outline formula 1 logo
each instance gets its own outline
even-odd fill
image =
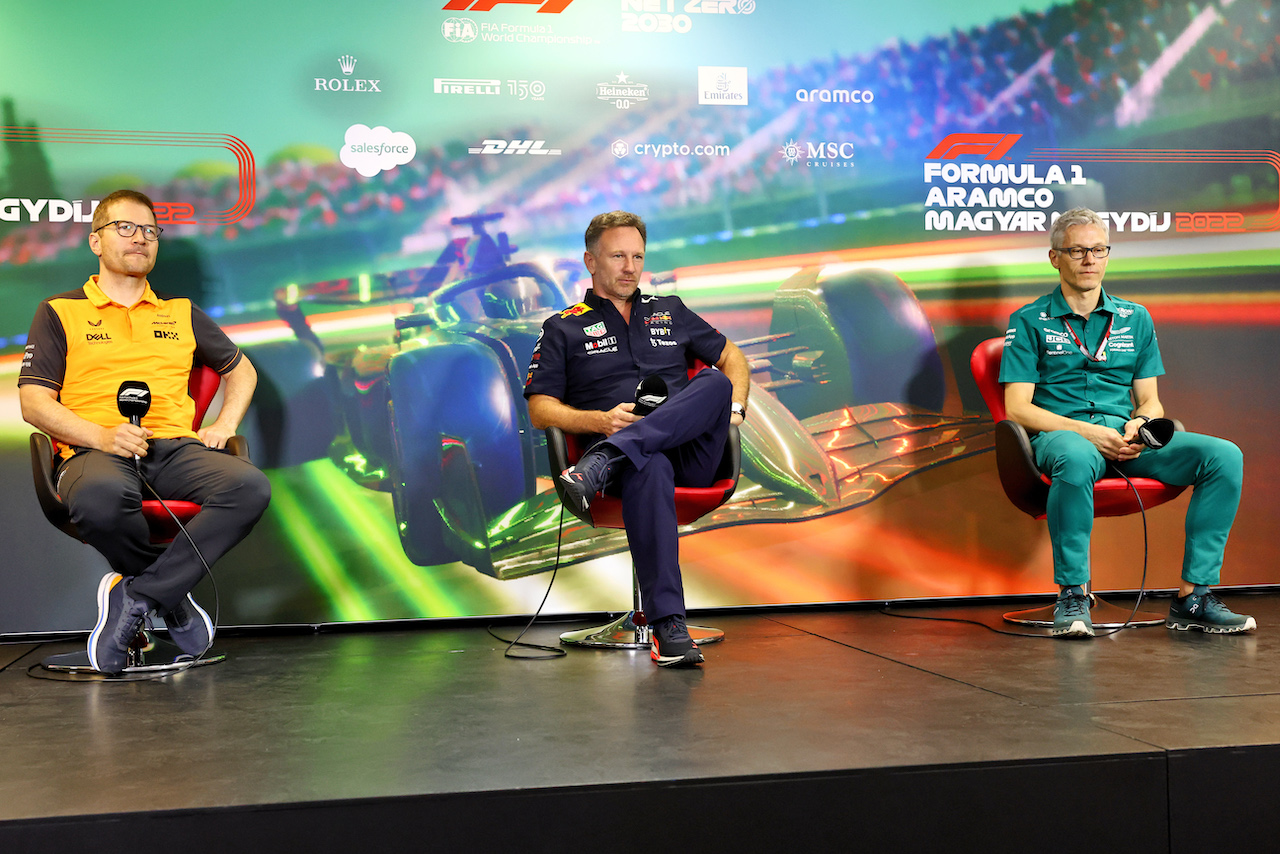
[[[953,160],[964,155],[980,155],[986,160],[1001,160],[1017,141],[1021,138],[1022,134],[974,133],[954,133],[947,136],[928,154],[926,159],[937,160]]]
[[[450,0],[442,10],[455,11],[487,12],[493,10],[496,5],[503,4],[534,5],[541,6],[536,11],[540,13],[562,13],[574,0]]]

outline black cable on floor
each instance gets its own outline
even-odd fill
[[[487,632],[496,639],[508,644],[503,657],[524,660],[548,660],[567,656],[567,651],[561,646],[549,646],[527,642],[521,640],[538,618],[549,597],[559,568],[565,511],[563,502],[560,509],[555,560],[551,577],[545,593],[534,614],[515,639],[509,640],[498,635],[490,625],[486,627]],[[518,653],[516,649],[525,650],[537,650],[546,654]]]
[[[1131,627],[1145,596],[1145,584],[1147,580],[1149,549],[1148,529],[1144,506],[1139,491],[1127,475],[1113,466],[1117,474],[1126,481],[1133,492],[1138,505],[1142,522],[1144,548],[1141,581],[1135,605],[1122,625],[1099,633],[1095,633],[1094,637],[1106,637]],[[1060,636],[1039,633],[1017,632],[999,629],[977,620],[953,617],[933,617],[911,614],[891,613],[887,604],[878,611],[886,616],[902,618],[977,625],[994,633],[1018,637],[1058,640],[1065,639]]]

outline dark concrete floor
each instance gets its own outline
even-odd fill
[[[727,641],[705,647],[707,664],[699,670],[660,670],[642,653],[571,649],[564,659],[512,662],[482,627],[222,638],[216,646],[229,660],[158,681],[112,684],[45,681],[27,676],[28,666],[75,643],[0,644],[0,822],[51,817],[618,783],[1108,756],[1128,757],[1203,747],[1280,744],[1280,594],[1226,596],[1229,606],[1257,617],[1261,630],[1245,636],[1205,636],[1145,627],[1086,642],[1003,636],[974,625],[898,618],[867,610],[710,615],[698,621],[725,629]],[[989,603],[906,610],[919,616],[963,616],[996,626],[1005,607]],[[528,639],[550,643],[566,625],[535,627]]]

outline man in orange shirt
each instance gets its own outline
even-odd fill
[[[256,384],[256,372],[247,359],[207,315],[188,300],[157,295],[147,281],[158,254],[160,233],[151,201],[141,193],[123,189],[107,196],[95,210],[88,246],[99,259],[99,271],[82,288],[44,300],[33,321],[18,382],[23,418],[60,444],[56,484],[80,535],[106,557],[112,569],[98,587],[99,617],[89,640],[89,662],[100,672],[117,673],[123,670],[128,644],[150,612],[162,615],[176,645],[196,657],[211,646],[215,626],[189,593],[205,572],[195,547],[211,564],[247,535],[266,508],[271,488],[263,473],[242,459],[220,452],[246,412]],[[202,511],[186,526],[195,544],[181,537],[161,551],[152,545],[139,503],[149,495],[144,478],[162,498],[200,502]],[[225,378],[224,403],[214,423],[193,432],[194,406],[186,387],[195,362],[210,365]],[[146,381],[153,403],[141,425],[132,424],[117,411],[116,393],[123,381]]]

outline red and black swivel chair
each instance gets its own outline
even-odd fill
[[[706,487],[675,487],[675,500],[678,525],[687,525],[725,503],[735,491],[740,471],[740,437],[737,425],[731,425],[725,451],[713,483]],[[569,644],[599,648],[639,649],[650,647],[651,628],[644,614],[640,589],[633,569],[633,608],[609,624],[561,634],[561,642]],[[581,441],[584,437],[552,427],[545,431],[550,464],[557,491],[563,502],[563,491],[557,475],[574,464],[585,450]],[[593,527],[624,529],[621,498],[598,493],[588,507]],[[723,640],[724,632],[712,628],[688,626],[690,636],[700,645]],[[700,369],[710,369],[699,363],[689,369],[690,378]]]
[[[1037,519],[1045,519],[1048,494],[1051,479],[1036,467],[1026,428],[1006,418],[1003,386],[998,380],[1004,339],[994,338],[980,343],[972,353],[970,366],[978,388],[996,423],[995,433],[996,461],[1001,484],[1010,501],[1020,510]],[[1127,481],[1116,473],[1096,481],[1094,488],[1094,517],[1123,516],[1149,509],[1178,497],[1187,487],[1166,484],[1155,479],[1135,477]],[[1164,616],[1140,611],[1129,620],[1131,610],[1107,603],[1091,593],[1091,619],[1095,627],[1112,628],[1124,625],[1163,625]],[[1040,627],[1052,627],[1054,605],[1007,613],[1003,618],[1009,622]],[[1177,430],[1184,429],[1176,421]]]
[[[29,440],[35,490],[41,509],[50,523],[74,539],[83,541],[71,520],[68,508],[62,502],[57,492],[53,475],[56,458],[56,446],[45,433],[31,433]],[[201,509],[199,503],[177,500],[167,500],[143,499],[142,512],[148,523],[153,544],[161,545],[171,542],[179,533],[179,528],[165,509],[166,505],[184,526],[196,516]],[[221,376],[212,368],[198,363],[192,370],[188,388],[195,405],[193,430],[199,429],[220,386]],[[127,668],[146,667],[143,655],[154,644],[144,628],[131,646]],[[237,434],[228,440],[225,451],[249,461],[247,439]],[[82,667],[67,656],[54,656],[54,667],[45,666],[50,669],[88,670],[87,657]]]

